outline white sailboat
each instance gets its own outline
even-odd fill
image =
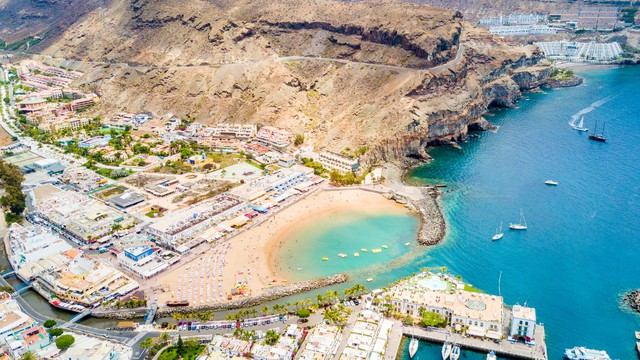
[[[441,351],[443,360],[448,360],[451,353],[452,348],[452,344],[447,341],[444,342],[446,343],[444,343]]]
[[[458,345],[454,345],[451,352],[450,359],[452,360],[456,360],[460,357],[461,353],[461,350],[459,346]]]
[[[409,346],[409,352],[410,358],[414,358],[413,357],[416,353],[418,349],[419,344],[419,340],[415,338],[412,337]]]
[[[584,117],[582,117],[578,125],[574,125],[573,128],[575,130],[583,132],[585,131],[589,131],[589,129],[584,127]]]
[[[496,234],[492,237],[492,240],[495,241],[501,239],[504,235],[504,233],[502,231],[502,223],[501,221],[499,229],[496,230]]]
[[[519,223],[510,223],[509,228],[513,230],[526,230],[527,228],[526,220],[523,213],[522,208],[520,211],[520,218]]]

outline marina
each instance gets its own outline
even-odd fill
[[[492,352],[496,355],[515,359],[532,360],[548,360],[545,339],[545,331],[543,325],[536,326],[536,333],[535,340],[536,346],[530,346],[518,342],[514,343],[507,341],[501,341],[497,343],[492,341],[469,337],[465,337],[457,334],[451,334],[448,330],[437,328],[432,328],[428,329],[413,327],[403,327],[403,334],[408,337],[412,336],[415,338],[425,341],[438,344],[444,344],[448,342],[454,343],[460,347],[461,351],[468,350],[483,353],[487,353]],[[451,347],[451,355],[453,355],[454,347]]]

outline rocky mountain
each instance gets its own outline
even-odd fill
[[[95,111],[108,116],[116,111],[150,111],[159,115],[170,113],[194,118],[204,123],[235,122],[282,126],[305,135],[306,143],[321,149],[351,152],[366,145],[369,149],[364,160],[368,163],[426,157],[425,145],[464,139],[469,128],[487,126],[482,117],[489,105],[512,106],[522,90],[539,86],[549,74],[548,66],[541,64],[542,55],[536,48],[519,46],[497,38],[465,22],[459,12],[391,0],[352,2],[325,0],[257,0],[114,0],[110,6],[92,11],[66,30],[61,37],[44,51],[46,61],[77,68],[86,73],[79,85],[97,92],[104,98]]]
[[[17,43],[27,38],[35,36],[46,38],[54,38],[59,35],[68,27],[77,22],[79,18],[95,9],[108,6],[111,0],[0,0],[0,39],[8,44]]]

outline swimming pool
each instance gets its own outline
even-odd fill
[[[431,276],[431,277],[423,279],[418,282],[418,285],[424,288],[425,288],[436,291],[443,291],[447,289],[447,282],[442,280],[439,276]]]

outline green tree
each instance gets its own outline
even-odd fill
[[[424,326],[431,327],[439,327],[443,328],[447,326],[447,322],[446,318],[442,315],[432,311],[424,311],[422,315],[422,323]]]
[[[153,341],[151,337],[149,337],[145,339],[140,343],[140,347],[144,349],[151,349],[153,346]]]
[[[66,334],[61,336],[56,340],[56,347],[61,350],[64,350],[68,348],[75,342],[75,338],[72,335]]]
[[[311,313],[309,309],[305,308],[303,308],[298,310],[297,311],[297,316],[302,319],[307,319],[309,318]]]
[[[296,134],[295,137],[294,144],[295,146],[299,146],[303,144],[305,139],[303,134]]]
[[[273,329],[269,330],[268,330],[265,335],[265,344],[273,346],[274,345],[277,343],[280,337],[280,334],[276,331]]]
[[[403,320],[403,324],[406,325],[414,325],[414,321],[413,317],[409,314],[407,314]]]
[[[159,342],[164,344],[168,342],[170,337],[168,333],[167,332],[163,332],[159,337]]]
[[[181,339],[181,335],[179,335],[176,345],[179,351],[181,351],[184,347],[184,343],[182,337]]]
[[[54,337],[62,335],[64,332],[64,330],[60,328],[51,328],[49,332],[50,336]]]
[[[46,328],[51,328],[57,324],[57,322],[55,320],[51,319],[47,320],[46,320],[43,325]]]

